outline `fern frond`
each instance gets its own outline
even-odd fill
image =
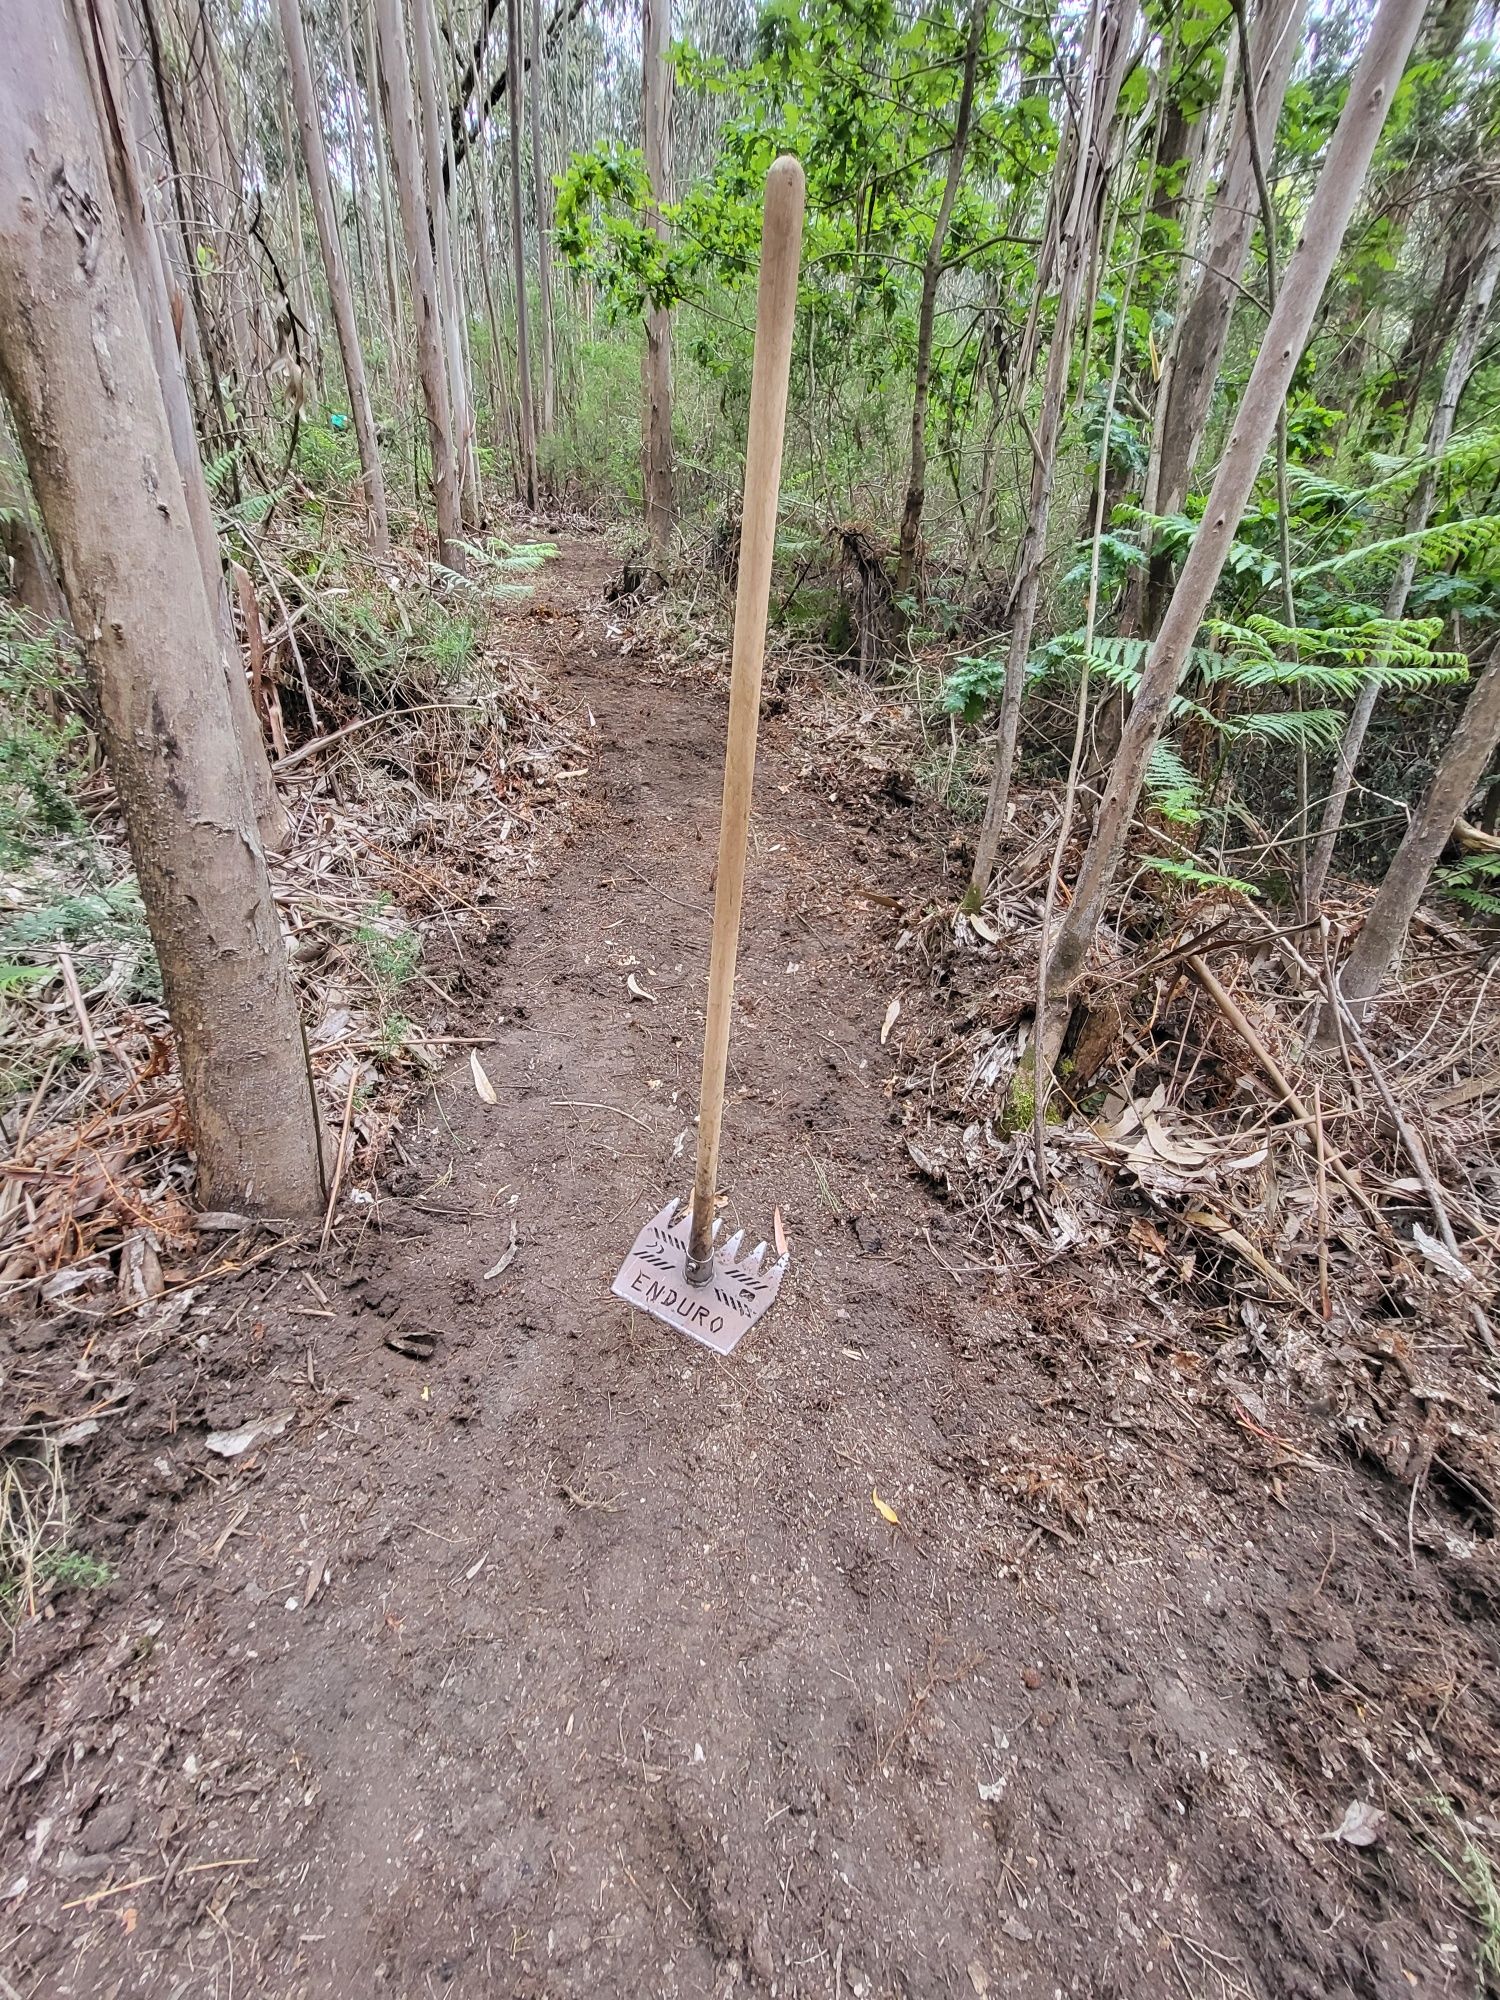
[[[1443,893],[1483,916],[1500,917],[1500,854],[1487,852],[1467,856],[1454,866],[1438,871],[1436,880]]]
[[[1262,712],[1227,718],[1220,723],[1221,732],[1229,740],[1258,739],[1282,745],[1334,749],[1343,737],[1346,717],[1343,711],[1330,709],[1304,709],[1299,711]]]
[[[1245,880],[1185,861],[1162,857],[1151,857],[1143,864],[1147,870],[1183,882],[1195,890],[1226,889],[1236,891],[1248,897],[1257,897],[1260,892],[1254,885]]]
[[[1147,763],[1144,782],[1146,794],[1152,806],[1172,823],[1189,828],[1197,825],[1202,818],[1203,796],[1199,782],[1171,741],[1163,737],[1153,748]]]
[[[1443,569],[1488,551],[1500,541],[1500,515],[1485,515],[1439,524],[1358,547],[1295,571],[1293,580],[1298,586],[1321,576],[1341,575],[1358,568],[1387,568],[1414,549],[1423,564]]]

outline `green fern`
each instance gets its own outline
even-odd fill
[[[1422,566],[1445,569],[1491,551],[1500,541],[1500,515],[1482,515],[1434,525],[1350,549],[1293,572],[1296,586],[1320,577],[1344,575],[1355,569],[1393,570],[1400,558],[1415,550]]]
[[[1482,853],[1467,856],[1454,866],[1438,871],[1436,878],[1440,891],[1481,916],[1500,918],[1500,853]]]
[[[1346,717],[1342,710],[1320,709],[1265,711],[1226,718],[1218,725],[1227,740],[1258,739],[1282,746],[1329,750],[1336,748],[1344,733]]]
[[[1173,744],[1163,737],[1153,747],[1147,763],[1144,782],[1147,797],[1152,806],[1169,822],[1187,828],[1198,826],[1203,816],[1203,795],[1198,781]]]
[[[1294,628],[1266,614],[1252,614],[1241,621],[1219,618],[1206,620],[1203,629],[1220,642],[1224,662],[1213,669],[1210,677],[1232,679],[1243,685],[1305,684],[1310,671],[1343,675],[1351,691],[1369,677],[1369,669],[1385,684],[1427,687],[1468,679],[1467,655],[1433,648],[1445,622],[1440,618],[1361,617],[1355,621]]]
[[[1249,897],[1257,897],[1260,892],[1254,885],[1245,880],[1185,861],[1160,857],[1150,857],[1143,864],[1145,869],[1183,883],[1195,890],[1225,889],[1235,891]]]
[[[205,461],[203,469],[206,482],[214,497],[226,501],[232,493],[234,476],[237,468],[236,452],[231,448],[224,450]]]
[[[279,494],[260,492],[246,493],[239,503],[227,510],[227,517],[231,522],[238,521],[249,527],[256,526],[265,521],[280,498]]]
[[[1488,490],[1500,472],[1500,429],[1488,427],[1456,435],[1436,459],[1420,454],[1409,456],[1373,452],[1368,456],[1371,467],[1382,476],[1364,491],[1367,496],[1388,495],[1414,487],[1423,474],[1433,469],[1449,483],[1476,484]]]
[[[61,944],[76,952],[87,952],[91,946],[127,961],[120,989],[131,997],[153,1001],[161,999],[160,973],[135,879],[128,876],[110,886],[62,896],[53,901],[19,911],[0,927],[0,953],[23,962],[35,961]]]
[[[984,655],[962,655],[944,676],[940,705],[944,712],[956,714],[972,727],[980,722],[991,703],[999,698],[1004,686],[1005,663],[1003,658]]]

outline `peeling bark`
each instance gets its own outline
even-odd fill
[[[100,140],[82,46],[62,10],[22,8],[10,18],[6,64],[0,67],[0,372],[97,696],[101,728],[164,981],[197,1153],[199,1197],[209,1206],[292,1216],[316,1212],[322,1193],[317,1121],[295,1002],[226,688],[214,614],[175,457],[168,416]]]

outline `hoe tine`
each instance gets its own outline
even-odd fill
[[[701,1287],[688,1283],[686,1269],[691,1214],[690,1203],[674,1199],[644,1225],[611,1288],[621,1300],[726,1356],[774,1302],[789,1260],[784,1257],[770,1264],[765,1243],[758,1243],[748,1257],[740,1257],[746,1232],[738,1229],[714,1247],[712,1278]]]

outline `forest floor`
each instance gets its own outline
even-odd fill
[[[451,965],[498,1103],[483,1102],[465,1057],[412,1103],[379,1198],[347,1213],[327,1256],[293,1246],[183,1306],[160,1299],[108,1336],[45,1329],[64,1387],[129,1372],[128,1408],[80,1456],[77,1517],[107,1539],[116,1577],[20,1629],[0,1720],[0,1991],[6,1998],[477,1996],[1193,1996],[1418,1996],[1474,1993],[1500,1910],[1479,1848],[1426,1845],[1393,1803],[1430,1792],[1430,1755],[1484,1796],[1497,1744],[1493,1609],[1411,1539],[1408,1491],[1281,1406],[1257,1422],[1173,1344],[1141,1290],[1097,1250],[978,1271],[937,1191],[912,1168],[892,1100],[890,911],[931,878],[946,829],[899,787],[829,782],[784,709],[764,725],[724,1157],[730,1221],[767,1234],[779,1209],[793,1252],[779,1304],[727,1362],[615,1302],[608,1285],[636,1230],[689,1173],[725,711],[722,681],[657,661],[603,596],[611,565],[603,543],[575,535],[505,622],[582,739],[588,777],[536,880],[503,882],[504,918]],[[272,1428],[227,1461],[204,1438],[264,1418]]]

